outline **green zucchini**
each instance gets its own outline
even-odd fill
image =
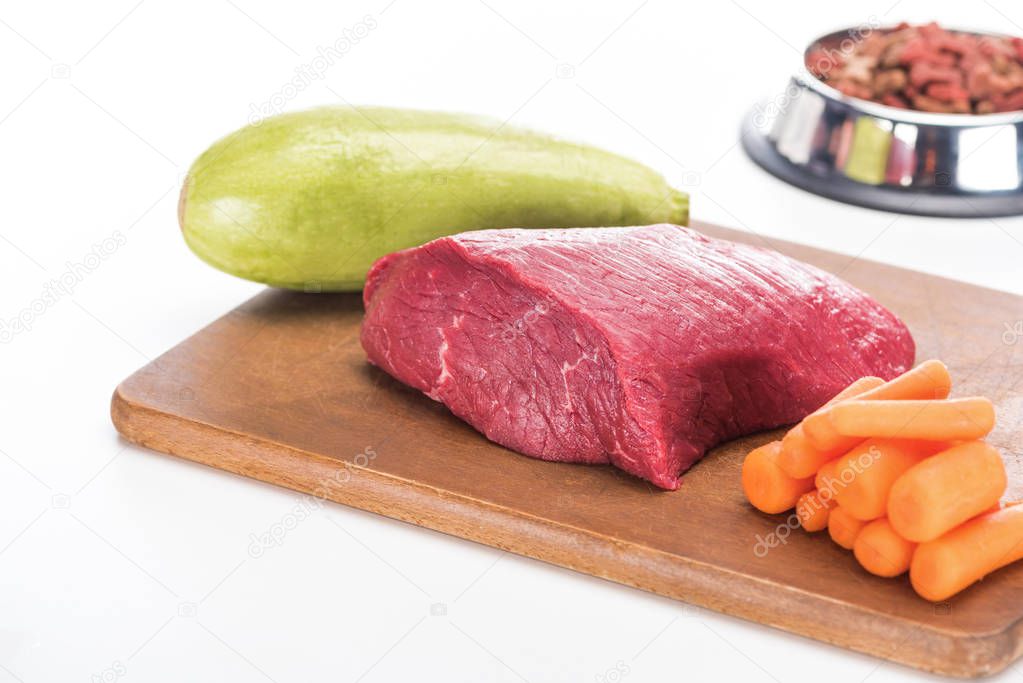
[[[233,275],[279,287],[317,291],[359,291],[370,265],[382,255],[464,230],[505,227],[543,228],[612,226],[666,222],[685,224],[688,218],[688,195],[670,187],[659,174],[636,162],[599,149],[563,141],[475,116],[399,109],[326,107],[273,117],[241,129],[215,143],[191,166],[180,197],[179,218],[187,245],[204,261]]]

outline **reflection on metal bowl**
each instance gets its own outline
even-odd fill
[[[936,216],[981,217],[1023,214],[1023,112],[978,115],[929,113],[892,107],[846,96],[819,80],[802,65],[782,95],[754,107],[745,120],[742,132],[743,146],[754,161],[779,178],[811,192],[854,204],[897,212]],[[814,45],[838,42],[857,29],[822,36]]]

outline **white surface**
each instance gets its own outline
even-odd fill
[[[25,3],[0,9],[0,57],[5,65],[0,93],[0,274],[0,321],[24,315],[32,326],[0,347],[0,681],[135,680],[245,681],[386,680],[654,681],[667,679],[888,681],[918,679],[914,671],[337,505],[302,507],[303,518],[258,559],[249,555],[250,539],[285,523],[303,502],[296,494],[125,445],[110,425],[107,400],[117,381],[261,289],[212,270],[189,253],[175,228],[176,189],[190,161],[214,139],[245,123],[253,107],[267,101],[324,47],[371,15],[375,28],[284,108],[339,101],[475,111],[605,146],[645,161],[692,190],[694,217],[970,281],[1022,293],[1023,220],[958,221],[898,216],[846,206],[797,191],[754,168],[735,143],[740,117],[753,101],[781,90],[803,44],[812,34],[871,20],[930,19],[1022,33],[1023,11],[1007,0],[982,3],[866,1],[848,4],[755,2],[682,4],[659,0],[611,5],[466,0],[442,5],[404,0],[351,3],[126,0],[102,3]],[[40,304],[49,281],[63,277],[70,286]],[[107,237],[104,258],[88,256]],[[446,615],[430,616],[433,604],[445,605]]]

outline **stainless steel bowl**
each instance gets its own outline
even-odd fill
[[[895,108],[845,95],[815,77],[805,66],[805,59],[783,93],[754,107],[743,122],[742,143],[749,157],[773,175],[808,191],[849,203],[896,212],[935,216],[984,217],[1023,214],[1023,112],[978,115],[929,113]],[[859,28],[824,35],[809,46],[838,44]]]

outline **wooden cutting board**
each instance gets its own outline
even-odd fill
[[[548,463],[518,455],[490,442],[438,404],[367,364],[358,339],[362,308],[359,295],[308,294],[267,290],[186,340],[124,381],[113,394],[112,415],[117,429],[131,441],[150,448],[800,634],[936,672],[969,677],[999,671],[1020,655],[1023,626],[1023,565],[1003,570],[945,603],[934,605],[915,596],[905,578],[886,580],[868,575],[824,534],[787,533],[786,517],[759,514],[744,501],[738,482],[744,453],[780,433],[758,434],[718,447],[686,475],[681,490],[667,493],[609,467]],[[997,403],[1000,424],[989,440],[1003,450],[1012,481],[1009,498],[1023,495],[1023,330],[1014,324],[1023,318],[1023,298],[772,239],[768,246],[841,275],[904,317],[919,344],[918,358],[938,357],[951,366],[957,395],[986,394]],[[711,235],[764,245],[759,237],[708,225],[695,226]]]

